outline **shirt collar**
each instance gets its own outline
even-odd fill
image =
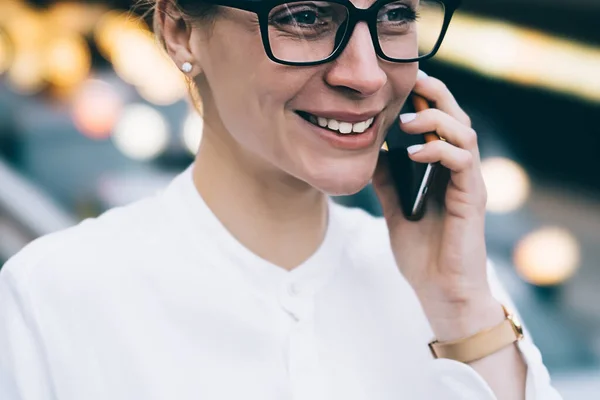
[[[329,198],[327,230],[323,242],[314,254],[294,270],[288,271],[260,257],[241,244],[223,225],[204,201],[194,185],[192,175],[193,163],[185,171],[178,175],[164,191],[162,197],[181,231],[185,249],[201,265],[212,263],[214,267],[231,269],[226,271],[249,284],[262,295],[276,296],[288,287],[293,286],[305,296],[315,294],[319,288],[326,283],[341,263],[345,233],[340,220],[338,206]]]

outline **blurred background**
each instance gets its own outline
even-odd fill
[[[597,399],[600,387],[600,179],[598,171],[600,130],[600,0],[464,0],[439,54],[420,68],[445,81],[472,118],[480,139],[484,173],[489,194],[487,234],[490,255],[540,349],[557,387],[567,399]],[[130,14],[131,0],[96,1],[0,0],[0,265],[34,238],[75,224],[81,220],[156,192],[191,162],[201,137],[202,121],[190,105],[180,72],[158,49],[138,9]],[[357,195],[338,199],[342,203],[357,205],[377,215],[380,211],[370,187]]]

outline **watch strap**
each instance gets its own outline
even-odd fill
[[[503,322],[489,329],[483,330],[469,337],[452,341],[442,342],[434,341],[429,344],[432,353],[435,358],[446,358],[465,363],[469,363],[478,360],[494,353],[514,343],[523,338],[523,332],[521,326],[510,312],[503,306],[506,318]]]

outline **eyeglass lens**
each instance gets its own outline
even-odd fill
[[[349,16],[349,10],[345,5],[326,1],[308,1],[304,0],[280,4],[271,10],[268,17],[268,32],[271,51],[277,59],[290,62],[314,62],[326,59],[338,48],[347,32]],[[387,3],[379,8],[376,21],[377,39],[382,51],[387,57],[399,60],[407,60],[424,56],[432,52],[440,36],[443,27],[445,12],[444,3],[434,0],[399,0]]]

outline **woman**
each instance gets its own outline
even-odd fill
[[[273,2],[237,0],[186,1],[158,0],[155,5],[155,28],[168,54],[197,88],[202,100],[205,129],[196,161],[159,194],[36,241],[7,263],[0,278],[0,396],[3,400],[188,399],[558,399],[539,354],[527,334],[522,340],[503,307],[512,308],[508,298],[487,266],[484,226],[486,195],[475,134],[467,117],[443,83],[418,71],[418,58],[434,54],[435,46],[423,53],[414,34],[432,34],[428,18],[441,4],[442,22],[448,21],[456,2],[396,1]],[[378,154],[387,129],[395,122],[411,135],[434,131],[447,140],[408,149],[414,162],[440,162],[452,172],[442,214],[430,212],[419,223],[404,220],[388,176],[385,155]],[[334,204],[327,196],[356,193],[372,180],[385,213],[385,220]],[[395,118],[411,90],[435,104],[437,108]],[[443,36],[443,22],[433,41]]]

